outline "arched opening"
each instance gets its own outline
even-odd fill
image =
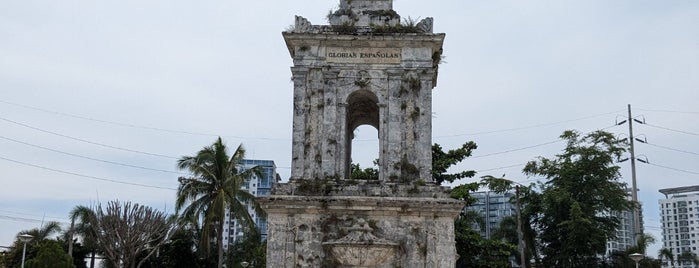
[[[379,114],[378,99],[375,94],[367,90],[358,90],[349,95],[347,99],[347,116],[346,120],[347,124],[346,143],[346,164],[345,162],[346,172],[345,177],[350,178],[351,166],[352,161],[361,159],[361,168],[373,167],[373,160],[380,157],[379,150]],[[357,147],[357,153],[354,153],[354,147]],[[376,130],[372,132],[371,127]],[[374,139],[376,142],[369,142]]]

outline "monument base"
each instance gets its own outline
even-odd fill
[[[378,194],[378,196],[364,196],[336,195],[348,191],[323,192],[316,195],[273,195],[258,200],[267,213],[268,221],[267,256],[267,266],[291,268],[302,267],[448,267],[454,267],[457,257],[454,243],[454,220],[463,208],[463,202],[446,197],[443,192],[434,191],[439,186],[415,186],[409,189],[411,193],[388,196],[383,189],[397,189],[384,184],[373,186],[356,186]],[[279,189],[284,189],[284,185],[280,185]],[[298,187],[286,187],[290,189]]]

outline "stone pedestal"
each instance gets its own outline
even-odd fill
[[[267,267],[379,267],[383,268],[404,267],[436,267],[453,268],[457,257],[454,244],[454,219],[462,209],[464,203],[447,197],[438,191],[441,187],[431,186],[377,185],[367,184],[347,185],[330,184],[313,189],[321,196],[295,195],[285,192],[259,200],[268,214]],[[368,193],[368,196],[335,195],[349,192],[360,194]],[[290,183],[286,188],[291,189],[297,183]],[[400,197],[388,195],[404,195]]]

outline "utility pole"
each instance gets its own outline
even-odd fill
[[[524,236],[522,228],[522,212],[520,200],[520,189],[519,185],[515,186],[516,191],[516,195],[517,217],[517,230],[519,243],[520,253],[520,267],[527,267],[525,252],[526,252],[526,244],[524,241]]]
[[[634,118],[633,120],[631,110],[631,106],[632,105],[628,104],[628,115],[629,135],[630,149],[629,147],[631,165],[632,179],[632,200],[634,207],[634,240],[634,244],[637,244],[640,239],[641,235],[640,218],[640,211],[639,209],[640,205],[638,201],[637,190],[636,171],[634,147],[633,124]]]

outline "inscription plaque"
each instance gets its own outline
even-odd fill
[[[400,64],[402,59],[401,48],[351,48],[329,47],[326,50],[326,61],[332,63],[350,63],[379,64]]]

